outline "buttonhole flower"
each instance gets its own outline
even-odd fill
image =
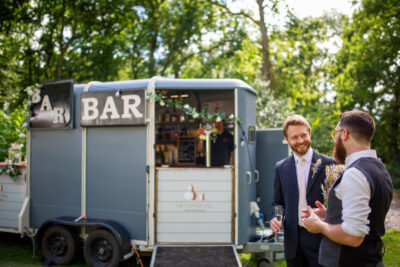
[[[312,173],[312,177],[310,178],[314,178],[314,175],[319,171],[322,161],[320,157],[316,162],[312,164],[311,169]]]

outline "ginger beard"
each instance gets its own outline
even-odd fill
[[[311,140],[309,139],[304,139],[302,143],[298,144],[289,142],[290,147],[296,154],[301,156],[305,155],[308,151],[311,145]]]
[[[340,164],[344,164],[347,155],[346,150],[343,144],[341,137],[338,137],[335,142],[335,146],[332,153],[334,158],[335,158],[336,162]]]

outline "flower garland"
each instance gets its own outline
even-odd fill
[[[187,115],[194,119],[205,120],[210,124],[214,118],[216,122],[224,121],[225,124],[232,122],[241,125],[241,120],[239,117],[235,117],[233,113],[229,115],[224,112],[220,112],[218,111],[214,113],[210,113],[207,109],[203,109],[202,111],[198,112],[196,108],[192,107],[188,104],[183,104],[183,98],[169,98],[166,91],[162,91],[161,93],[154,93],[154,99],[156,103],[157,103],[162,107],[166,106],[167,107],[172,107],[176,109],[184,111],[186,115]],[[152,96],[151,92],[147,95]]]

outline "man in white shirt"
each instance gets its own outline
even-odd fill
[[[393,188],[390,176],[381,161],[377,157],[375,150],[371,150],[370,145],[375,129],[375,123],[373,119],[368,113],[361,111],[348,111],[340,115],[340,121],[332,135],[335,141],[334,156],[337,162],[345,164],[345,171],[335,183],[329,193],[327,211],[320,202],[317,209],[308,208],[304,217],[304,225],[310,233],[320,233],[324,235],[320,248],[319,263],[324,266],[382,266],[382,250],[383,244],[381,238],[385,231],[384,223],[393,195]]]

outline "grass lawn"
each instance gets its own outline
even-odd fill
[[[41,266],[41,262],[38,257],[34,258],[32,256],[32,246],[30,238],[20,238],[18,234],[0,233],[0,267],[34,267]],[[396,267],[400,266],[400,229],[388,230],[383,238],[386,250],[383,260],[386,267]],[[120,266],[136,266],[136,259],[134,258],[129,259],[129,260],[122,262]],[[238,254],[243,265],[247,263],[250,257],[250,254]],[[84,267],[86,264],[81,256],[77,261],[77,263],[70,266],[77,267]],[[286,262],[282,260],[277,262],[276,267],[286,267]],[[144,266],[149,266],[150,261],[150,257],[143,257]],[[246,267],[255,267],[257,266],[255,261],[252,259]]]

